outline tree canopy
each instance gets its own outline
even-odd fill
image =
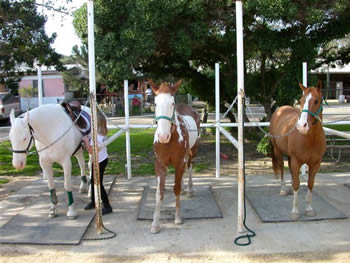
[[[48,36],[45,32],[44,26],[46,21],[45,17],[39,14],[34,0],[23,0],[19,1],[13,0],[0,0],[0,82],[4,83],[8,82],[13,84],[13,79],[24,69],[33,68],[35,63],[44,64],[48,66],[55,65],[62,70],[62,65],[60,62],[60,55],[55,52],[51,45],[55,39],[55,34]]]
[[[211,103],[214,99],[214,74],[213,70],[215,62],[220,62],[221,80],[221,101],[232,101],[236,94],[236,41],[235,8],[234,1],[224,0],[211,1],[207,0],[95,0],[95,38],[97,67],[109,85],[118,85],[122,80],[141,76],[159,79],[175,79],[184,78],[190,81],[192,86],[192,93]],[[331,42],[346,37],[350,32],[350,4],[348,0],[325,0],[311,1],[289,0],[245,0],[244,5],[244,24],[245,88],[248,96],[264,105],[266,110],[270,110],[270,106],[274,101],[278,105],[293,103],[299,92],[295,79],[301,79],[302,62],[307,62],[310,68],[317,67],[321,63],[338,60],[345,62],[348,55],[349,45],[341,49],[328,49]],[[87,43],[87,17],[86,4],[74,13],[74,26],[82,41]]]

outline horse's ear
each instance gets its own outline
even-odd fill
[[[300,88],[303,92],[304,93],[307,88],[303,86],[304,85],[300,82],[298,82]]]
[[[157,86],[150,78],[148,81],[149,85],[150,84],[153,91],[156,95],[157,95],[159,87],[160,86]]]
[[[322,82],[323,81],[319,80],[316,86],[316,88],[319,94],[320,94],[320,93],[322,90]]]
[[[171,87],[172,94],[174,95],[180,86],[182,82],[182,79],[180,80]]]
[[[11,124],[14,124],[15,120],[15,113],[14,109],[11,109],[10,116],[10,120]]]

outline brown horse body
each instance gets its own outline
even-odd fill
[[[154,141],[155,163],[155,169],[157,180],[156,205],[154,215],[154,219],[152,224],[151,233],[157,233],[161,230],[159,222],[161,201],[163,200],[166,175],[168,166],[173,165],[175,169],[174,193],[176,197],[175,224],[181,224],[182,220],[180,210],[180,197],[182,186],[182,180],[184,172],[188,169],[189,177],[187,193],[189,196],[193,196],[192,183],[192,160],[197,155],[199,142],[199,138],[200,118],[198,113],[189,106],[183,104],[175,105],[172,101],[175,93],[181,82],[179,82],[173,86],[169,86],[165,82],[158,87],[150,81],[153,90],[156,95],[155,101],[156,103],[156,118],[158,125],[155,135]],[[161,112],[161,106],[165,110],[173,105],[173,109],[167,112]],[[169,107],[164,107],[166,103]]]
[[[289,191],[285,184],[283,177],[283,172],[284,166],[283,159],[283,155],[288,155],[288,164],[292,178],[292,185],[294,193],[293,206],[290,216],[293,220],[299,218],[298,199],[298,192],[300,184],[299,173],[302,165],[307,164],[309,168],[308,175],[308,192],[306,198],[307,203],[305,213],[308,216],[314,216],[315,213],[312,207],[312,193],[315,177],[320,167],[321,161],[326,149],[326,143],[325,136],[322,125],[322,105],[321,82],[315,87],[305,88],[302,84],[298,84],[304,93],[300,101],[301,110],[288,106],[284,106],[277,109],[272,116],[270,124],[270,139],[272,146],[272,162],[274,172],[277,176],[279,172],[281,176],[281,195],[287,195]]]

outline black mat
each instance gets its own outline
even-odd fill
[[[198,219],[219,218],[223,217],[210,187],[194,187],[194,196],[191,198],[189,198],[185,195],[181,195],[181,211],[183,219]],[[153,220],[153,215],[155,207],[155,198],[156,188],[145,187],[139,208],[138,215],[138,220]],[[164,199],[161,206],[161,214],[160,218],[168,220],[175,218],[175,196],[172,189],[166,189],[164,195]]]
[[[283,196],[279,196],[280,186],[260,186],[258,187],[249,187],[246,191],[246,196],[252,206],[262,221],[267,223],[270,222],[289,222],[294,221],[289,218],[290,211],[292,210],[293,195]],[[305,206],[305,197],[308,187],[302,186],[299,191],[299,210],[300,216],[299,221],[311,221],[335,219],[344,219],[348,217],[333,206],[318,194],[317,192],[313,191],[312,198],[312,206],[317,216],[312,217],[304,216]]]
[[[350,188],[350,183],[348,184],[343,184],[346,186],[349,188]]]
[[[34,244],[57,245],[75,245],[79,244],[85,233],[95,214],[95,210],[85,211],[82,208],[90,201],[86,194],[78,194],[79,178],[74,178],[74,191],[73,193],[76,209],[78,213],[78,218],[74,220],[68,219],[66,215],[67,208],[67,195],[63,189],[63,179],[59,178],[56,182],[56,188],[58,200],[57,212],[58,216],[54,218],[48,218],[48,214],[50,203],[50,199],[48,189],[35,199],[21,211],[0,228],[0,243],[15,244]],[[106,191],[110,191],[116,177],[109,176],[105,176],[104,183]],[[1,213],[6,213],[6,211],[1,211]],[[46,184],[44,181],[42,184]]]

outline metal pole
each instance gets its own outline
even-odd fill
[[[42,104],[42,99],[43,95],[42,88],[42,79],[41,64],[38,64],[37,67],[38,84],[38,106],[40,107]]]
[[[129,127],[126,132],[126,143],[127,171],[127,178],[129,181],[132,177],[131,170],[131,161],[130,142],[130,132]],[[129,125],[129,108],[128,89],[128,80],[124,80],[124,95],[125,113],[125,124],[127,128]]]
[[[215,117],[216,125],[216,178],[220,178],[220,129],[219,131],[220,125],[220,84],[219,67],[219,63],[216,63],[215,66],[215,106],[216,112]]]
[[[244,158],[244,151],[243,144],[244,136],[243,132],[244,128],[243,117],[243,110],[244,88],[244,65],[243,42],[243,14],[242,1],[236,1],[236,23],[237,45],[237,81],[238,103],[238,146],[239,144],[238,153],[238,217],[237,221],[238,225],[238,232],[243,232],[244,230],[243,222],[244,218],[244,185],[245,181]]]
[[[101,198],[99,188],[100,190],[100,178],[98,160],[97,128],[96,90],[95,71],[95,61],[94,38],[94,0],[88,0],[88,39],[89,77],[90,99],[91,103],[92,125],[93,155],[94,183],[95,198],[96,214],[96,229],[98,234],[102,234],[103,230],[103,226],[101,210],[101,204],[100,202]]]
[[[302,67],[303,74],[302,72],[303,76],[302,74],[303,82],[303,86],[306,87],[307,87],[307,63],[305,62],[303,62],[302,66],[303,68]],[[301,172],[302,176],[304,176],[305,178],[307,171],[307,166],[305,163],[301,168]]]

